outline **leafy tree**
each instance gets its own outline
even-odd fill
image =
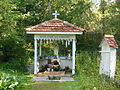
[[[119,7],[118,3],[119,5],[119,0],[117,0],[114,2],[107,2],[109,1],[106,2],[105,0],[101,0],[100,9],[99,9],[101,13],[102,17],[100,21],[101,28],[101,32],[104,34],[114,34],[119,33],[119,30],[118,29],[120,24],[119,21],[120,23],[119,15],[120,15],[119,11]]]
[[[24,66],[26,58],[26,52],[24,46],[24,39],[16,28],[17,28],[17,23],[18,23],[17,19],[18,19],[20,15],[19,12],[15,11],[16,7],[16,5],[13,0],[1,0],[0,3],[1,8],[0,11],[0,21],[1,19],[0,28],[1,28],[0,33],[0,62],[10,62],[12,63],[12,67],[15,68],[19,68],[19,66]]]
[[[0,0],[0,7],[1,5],[0,14],[0,21],[1,19],[0,26],[0,61],[5,62],[13,62],[18,61],[22,65],[24,65],[27,61],[29,55],[30,60],[33,59],[33,50],[34,52],[33,45],[33,36],[29,35],[26,35],[25,29],[26,27],[35,25],[47,20],[49,20],[53,18],[52,14],[56,9],[60,14],[61,15],[57,17],[61,19],[67,21],[85,29],[86,33],[82,36],[77,36],[78,40],[77,45],[81,47],[77,49],[89,49],[93,48],[94,49],[98,49],[98,46],[102,38],[103,34],[116,34],[118,37],[120,22],[119,16],[120,14],[119,12],[120,8],[119,3],[120,5],[120,1],[118,0],[114,3],[109,3],[104,0],[101,0],[101,4],[98,8],[92,5],[94,4],[88,0],[38,0]]]

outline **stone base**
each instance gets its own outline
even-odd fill
[[[75,80],[71,77],[61,76],[61,79],[59,80],[49,80],[48,77],[49,76],[44,76],[42,77],[34,77],[30,80],[34,81],[73,81]]]
[[[55,71],[57,72],[53,71],[46,71],[45,70],[44,75],[53,75],[64,76],[65,75],[65,71]]]

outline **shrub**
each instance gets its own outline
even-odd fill
[[[1,74],[0,75],[0,90],[4,90],[11,89],[13,90],[21,85],[20,82],[19,78],[18,78],[15,76],[11,76],[8,74],[3,73]]]

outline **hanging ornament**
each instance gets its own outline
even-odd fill
[[[42,44],[42,40],[40,38],[40,46]]]
[[[45,41],[44,39],[44,44],[46,44]]]
[[[68,40],[68,45],[70,45],[70,40]]]

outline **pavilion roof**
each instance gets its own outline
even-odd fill
[[[75,25],[69,23],[69,22],[61,20],[57,18],[54,18],[54,19],[47,21],[44,22],[40,24],[38,24],[34,26],[27,28],[26,29],[27,32],[84,32],[84,29],[81,28]]]
[[[113,35],[105,35],[104,38],[107,42],[109,46],[114,48],[118,48],[118,44],[117,46],[115,39]]]

